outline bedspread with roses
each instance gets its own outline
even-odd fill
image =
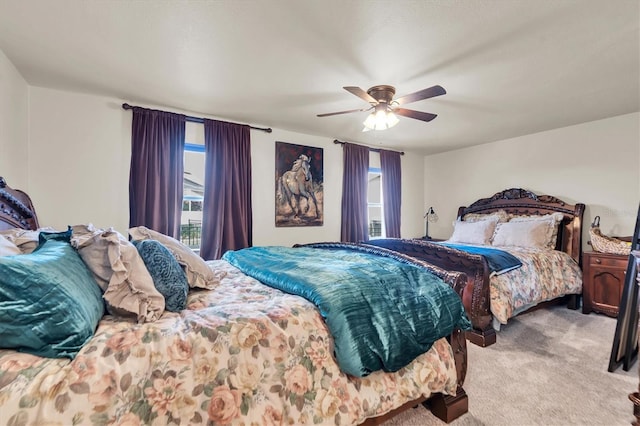
[[[501,275],[490,277],[490,306],[493,316],[502,324],[506,324],[509,318],[542,302],[571,294],[580,294],[582,290],[582,273],[579,265],[565,252],[554,250],[511,247],[503,249],[517,257],[522,263],[522,267]]]
[[[210,261],[211,268],[226,271],[226,276],[215,290],[189,292],[187,309],[178,313],[165,312],[157,322],[141,324],[108,316],[103,317],[93,338],[74,359],[48,359],[9,350],[0,350],[0,423],[15,426],[36,424],[65,425],[90,424],[98,425],[233,424],[243,425],[318,424],[359,424],[369,417],[379,416],[404,403],[435,392],[455,394],[456,373],[452,351],[445,339],[438,340],[429,351],[395,373],[376,372],[364,378],[354,378],[341,372],[332,355],[332,339],[318,311],[309,301],[268,287],[245,275],[224,261]]]

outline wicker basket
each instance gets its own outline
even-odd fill
[[[631,249],[631,245],[624,241],[611,237],[603,235],[602,234],[599,227],[600,217],[596,216],[589,230],[590,238],[590,243],[594,250],[598,252],[616,254],[629,256]]]

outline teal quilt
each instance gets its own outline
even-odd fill
[[[271,287],[303,297],[316,305],[324,319],[334,339],[335,357],[342,370],[349,375],[361,377],[378,370],[392,372],[398,370],[429,349],[436,340],[448,335],[456,328],[469,329],[470,325],[460,299],[453,289],[438,277],[422,267],[390,257],[375,254],[375,248],[364,251],[353,248],[323,248],[253,247],[225,253],[223,258],[246,274]]]

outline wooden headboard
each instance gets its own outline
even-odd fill
[[[9,187],[3,177],[0,177],[0,230],[15,228],[35,230],[39,227],[38,221],[33,204],[30,198],[25,192]]]
[[[566,252],[577,262],[581,265],[582,243],[582,224],[585,205],[581,203],[570,204],[550,195],[538,195],[532,192],[519,188],[511,188],[497,193],[488,198],[479,199],[467,207],[463,206],[458,209],[458,218],[463,218],[466,213],[489,213],[500,210],[504,210],[508,213],[522,215],[543,215],[558,212],[563,214],[564,218],[559,228],[556,249]]]

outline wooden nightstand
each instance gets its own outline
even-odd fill
[[[594,252],[585,252],[583,256],[583,304],[582,313],[587,314],[593,311],[605,314],[612,317],[617,317],[619,309],[619,305],[624,284],[626,271],[628,263],[628,256]]]

